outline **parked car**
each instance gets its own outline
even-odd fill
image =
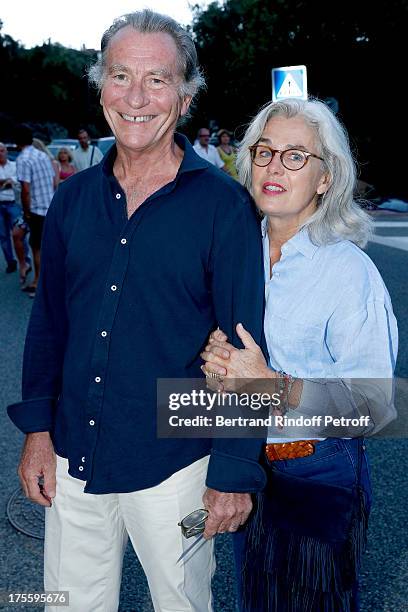
[[[374,210],[377,211],[387,211],[397,213],[408,213],[408,202],[400,199],[394,198],[390,198],[383,201],[379,204],[377,204]]]
[[[114,136],[110,136],[108,137],[104,137],[96,139],[92,139],[91,143],[99,148],[104,155],[110,148],[115,142],[115,138]]]
[[[53,139],[47,147],[51,154],[52,154],[55,159],[59,151],[63,146],[73,151],[77,148],[78,144],[78,139],[72,139],[66,138],[68,139]]]
[[[51,145],[59,145],[60,147],[65,146],[69,148],[73,149],[77,148],[78,144],[78,139],[67,138],[65,139],[53,139],[50,144]]]
[[[8,143],[6,143],[7,152],[7,156],[9,161],[15,161],[19,153],[18,149],[16,144]]]

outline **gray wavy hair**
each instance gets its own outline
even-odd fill
[[[248,147],[257,143],[261,137],[267,123],[272,117],[281,116],[288,118],[299,116],[315,131],[317,152],[324,160],[322,170],[329,173],[330,185],[327,191],[318,198],[317,210],[302,226],[308,228],[310,238],[315,245],[322,245],[347,239],[361,247],[365,246],[372,233],[372,219],[354,199],[356,183],[356,165],[350,147],[347,132],[339,120],[326,104],[316,99],[302,100],[285,99],[280,101],[266,104],[251,122],[238,149],[237,168],[240,180],[252,193],[252,162]]]
[[[182,80],[179,91],[180,99],[190,95],[192,100],[205,85],[205,80],[199,67],[196,49],[190,34],[172,18],[155,12],[149,9],[126,14],[115,19],[113,23],[104,33],[101,40],[101,52],[96,63],[89,68],[88,75],[90,82],[101,91],[106,74],[106,56],[110,41],[117,32],[126,26],[130,26],[140,33],[168,33],[173,39],[178,49],[178,65]]]

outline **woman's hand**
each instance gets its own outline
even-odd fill
[[[236,327],[237,334],[244,345],[244,349],[238,349],[226,341],[226,336],[220,329],[210,335],[209,343],[201,355],[206,362],[202,369],[204,373],[212,372],[219,375],[223,379],[242,379],[269,378],[271,372],[267,366],[265,359],[260,348],[256,343],[249,332],[239,323]]]
[[[206,361],[204,355],[209,355],[208,360],[208,364],[201,366],[202,371],[207,377],[210,372],[216,374],[220,377],[223,377],[227,375],[226,362],[229,359],[233,346],[227,342],[228,337],[223,331],[218,328],[218,329],[211,333],[205,350],[201,353],[201,357]],[[219,358],[217,363],[214,359]],[[210,364],[211,364],[211,367],[205,367]]]

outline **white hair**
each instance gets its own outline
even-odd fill
[[[176,45],[178,53],[178,65],[182,80],[179,89],[179,95],[181,99],[187,96],[194,98],[205,85],[205,80],[199,67],[196,49],[190,34],[172,18],[155,12],[149,9],[126,14],[115,19],[113,23],[103,34],[101,42],[101,52],[96,63],[88,69],[88,75],[90,82],[100,90],[103,86],[106,75],[106,56],[110,41],[117,32],[126,26],[130,26],[140,33],[166,33],[172,37]]]
[[[302,100],[285,99],[280,101],[266,104],[251,122],[238,149],[237,167],[240,180],[252,193],[252,163],[249,147],[257,143],[263,134],[266,124],[272,117],[281,116],[288,118],[299,116],[314,130],[316,137],[317,154],[323,158],[322,171],[328,172],[330,183],[328,190],[318,197],[317,211],[302,225],[308,228],[310,238],[315,245],[322,245],[347,239],[361,247],[365,246],[372,232],[372,221],[370,217],[354,199],[356,183],[356,167],[350,147],[347,132],[339,120],[326,104],[316,99]]]

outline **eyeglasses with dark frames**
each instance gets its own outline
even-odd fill
[[[257,144],[249,147],[252,162],[259,167],[265,167],[270,164],[275,154],[279,152],[281,164],[288,170],[296,171],[303,168],[311,157],[324,161],[321,157],[307,151],[292,148],[285,150],[277,150],[265,145]]]

